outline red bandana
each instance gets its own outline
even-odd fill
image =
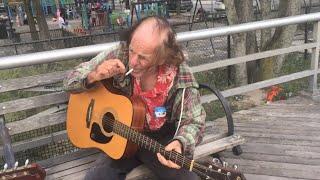
[[[154,88],[152,90],[146,91],[142,91],[141,88],[140,83],[140,79],[138,79],[134,78],[134,89],[133,94],[139,96],[143,99],[147,109],[146,118],[149,130],[156,130],[162,127],[162,126],[166,120],[166,116],[163,116],[166,114],[156,114],[157,111],[164,108],[164,104],[167,98],[169,90],[170,90],[173,84],[173,81],[176,75],[177,71],[177,67],[172,65],[161,65],[158,72],[157,81]]]

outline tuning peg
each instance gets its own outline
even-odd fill
[[[19,164],[17,160],[14,165],[14,166],[15,171],[18,167],[18,163]]]
[[[219,172],[217,173],[221,173],[221,169],[216,170]]]
[[[236,171],[238,169],[238,165],[234,164],[233,167]]]
[[[224,161],[223,163],[223,167],[225,167],[225,169],[228,165],[228,163]]]
[[[227,172],[227,176],[230,177],[231,175],[231,173],[229,172]]]
[[[216,163],[216,165],[220,163],[219,159],[217,158],[213,158],[212,161],[215,165]]]
[[[29,159],[28,158],[25,162],[25,165],[23,166],[27,167],[29,163]]]
[[[4,166],[4,168],[3,172],[5,172],[7,170],[8,166],[7,162]]]
[[[209,169],[213,169],[211,168],[214,166],[210,165],[208,167]]]

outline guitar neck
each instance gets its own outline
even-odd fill
[[[123,137],[136,144],[140,147],[150,151],[154,153],[159,153],[163,155],[166,159],[170,160],[178,165],[187,169],[192,170],[194,165],[197,165],[194,161],[187,158],[182,155],[181,154],[174,151],[167,151],[165,150],[163,145],[162,145],[156,141],[148,137],[129,127],[118,121],[114,121],[113,130],[113,132]]]

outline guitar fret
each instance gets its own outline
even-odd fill
[[[145,136],[141,135],[141,140],[142,138],[141,143],[141,147],[143,147],[144,143],[144,137]]]
[[[175,155],[175,165],[177,162],[178,153],[175,153],[176,157]]]
[[[144,148],[146,148],[147,143],[147,139],[144,135],[144,141],[143,139],[144,143]]]
[[[182,160],[181,168],[182,167],[184,166],[185,157],[183,157]]]
[[[134,142],[137,143],[137,134],[134,134]]]
[[[150,139],[149,150],[150,152],[152,145],[152,139]]]

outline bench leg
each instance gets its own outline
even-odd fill
[[[232,148],[233,154],[238,156],[242,154],[242,152],[243,152],[241,147],[239,146],[241,145],[238,145]]]

